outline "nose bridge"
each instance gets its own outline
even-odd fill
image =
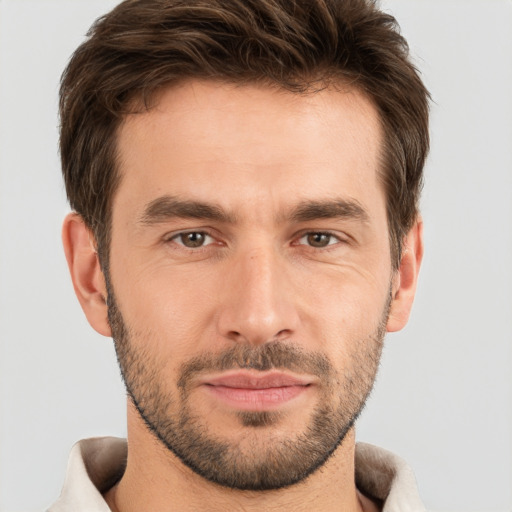
[[[291,298],[291,292],[290,285],[287,281],[283,258],[276,249],[269,244],[262,243],[239,252],[230,272],[226,299],[222,307],[219,327],[223,335],[237,341],[253,344],[260,344],[275,339],[282,339],[290,335],[295,328],[296,320],[296,315]]]

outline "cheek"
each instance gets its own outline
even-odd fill
[[[148,337],[143,333],[151,333],[151,339],[155,349],[164,354],[171,352],[176,353],[185,352],[190,354],[190,339],[198,341],[209,334],[208,330],[214,317],[216,306],[215,302],[216,274],[211,272],[209,276],[200,274],[192,268],[164,266],[156,266],[152,268],[142,268],[132,264],[131,268],[125,268],[112,278],[118,304],[126,323],[133,332],[141,334],[143,338]],[[130,279],[115,279],[124,273],[130,275]]]
[[[316,274],[305,280],[303,288],[304,292],[303,298],[304,312],[307,316],[307,322],[315,326],[319,331],[344,338],[362,338],[373,332],[379,327],[389,297],[390,273],[387,267],[380,269],[374,267],[372,271],[367,271],[365,267],[355,265],[332,269],[328,272]]]
[[[185,358],[203,350],[221,349],[224,341],[218,337],[217,320],[228,309],[251,297],[246,287],[236,288],[236,282],[244,282],[243,275],[234,274],[235,265],[231,260],[178,265],[161,260],[139,257],[133,254],[128,259],[118,250],[117,259],[112,255],[112,280],[119,308],[128,327],[142,339],[151,340],[152,349],[165,356]],[[355,258],[336,265],[317,262],[300,263],[291,259],[283,259],[271,287],[279,301],[286,301],[300,319],[295,338],[298,343],[319,350],[338,350],[353,340],[365,338],[377,329],[387,297],[389,284],[389,269],[385,260],[376,258],[370,259]]]

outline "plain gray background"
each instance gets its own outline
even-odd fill
[[[404,456],[415,469],[422,497],[430,510],[446,512],[504,512],[512,510],[512,2],[508,0],[387,0],[381,5],[396,15],[435,101],[432,110],[432,151],[426,171],[426,185],[422,207],[425,222],[426,252],[416,303],[409,326],[401,333],[389,336],[375,391],[359,423],[358,438],[387,448]],[[72,290],[60,243],[60,224],[67,210],[57,155],[57,92],[60,73],[92,21],[118,2],[111,0],[0,0],[0,503],[1,512],[30,512],[45,509],[59,494],[70,446],[80,438],[99,435],[125,435],[124,396],[111,341],[96,334],[86,323]]]

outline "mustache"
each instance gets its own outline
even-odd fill
[[[272,341],[255,347],[241,344],[237,345],[218,353],[205,353],[191,359],[181,367],[178,387],[184,389],[191,378],[206,372],[218,372],[236,369],[250,369],[260,371],[268,371],[272,369],[283,369],[298,373],[305,373],[323,378],[328,377],[333,373],[333,366],[325,355],[317,353],[308,353],[296,346],[278,341]]]

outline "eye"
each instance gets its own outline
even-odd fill
[[[210,244],[214,242],[214,240],[211,236],[204,232],[186,232],[184,233],[180,233],[172,237],[171,240],[187,248],[199,248]]]
[[[340,239],[332,234],[327,232],[310,232],[302,236],[299,240],[299,244],[308,245],[315,248],[322,248],[339,243]]]

